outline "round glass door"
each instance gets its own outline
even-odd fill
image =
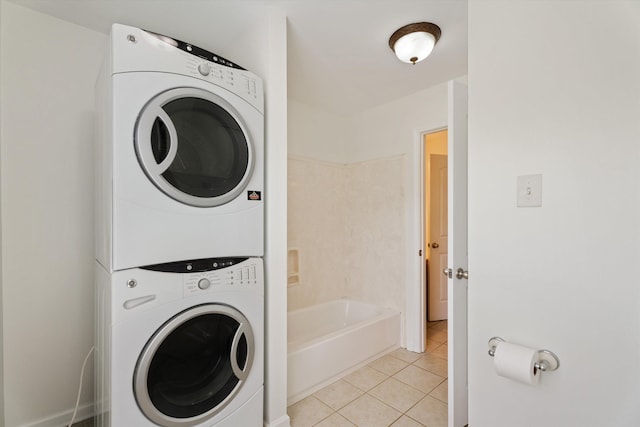
[[[250,135],[236,110],[225,100],[209,92],[196,88],[178,88],[161,93],[151,100],[144,108],[136,123],[135,136],[135,146],[137,157],[147,176],[160,190],[173,199],[192,206],[211,207],[227,203],[242,193],[251,175],[254,160]]]
[[[231,307],[215,304],[208,304],[191,308],[177,315],[164,324],[153,336],[145,346],[137,363],[134,375],[134,393],[140,409],[150,420],[163,427],[182,427],[202,422],[213,417],[228,404],[243,385],[251,368],[254,348],[253,334],[248,321],[241,313]]]

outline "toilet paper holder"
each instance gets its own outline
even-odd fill
[[[552,352],[546,349],[538,350],[538,362],[534,363],[534,367],[542,372],[549,372],[557,370],[560,364],[558,357]],[[489,347],[488,353],[491,357],[495,357],[495,352],[497,347],[500,342],[506,342],[505,340],[499,337],[493,337],[488,341]]]

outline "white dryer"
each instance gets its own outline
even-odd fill
[[[101,70],[96,87],[98,125],[97,129],[96,168],[96,259],[109,271],[113,271],[180,260],[217,257],[263,256],[264,106],[262,81],[256,75],[217,55],[187,43],[136,28],[115,24],[112,28],[107,58]]]
[[[130,269],[109,273],[100,264],[96,266],[97,300],[96,345],[96,396],[99,427],[147,426],[176,427],[214,427],[263,426],[263,380],[264,376],[263,307],[263,264],[260,258],[223,258],[180,262]]]

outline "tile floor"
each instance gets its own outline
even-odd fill
[[[95,423],[96,422],[94,418],[90,418],[92,419],[83,420],[83,421],[76,422],[71,426],[74,427],[94,427]]]
[[[342,378],[310,396],[292,405],[288,409],[292,427],[316,426],[321,427],[447,427],[447,321],[428,323],[428,338],[426,352],[421,354],[410,352],[404,349],[399,349]]]

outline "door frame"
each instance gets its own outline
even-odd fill
[[[410,200],[416,201],[411,208],[409,225],[407,257],[409,265],[408,284],[406,294],[406,342],[407,350],[420,353],[424,352],[426,348],[426,299],[427,291],[425,279],[425,259],[426,255],[424,233],[424,192],[426,167],[425,162],[424,139],[425,135],[448,129],[446,125],[422,131],[415,131],[411,154],[412,172],[410,181],[419,185],[413,185],[414,190]],[[419,282],[419,286],[414,285]]]

